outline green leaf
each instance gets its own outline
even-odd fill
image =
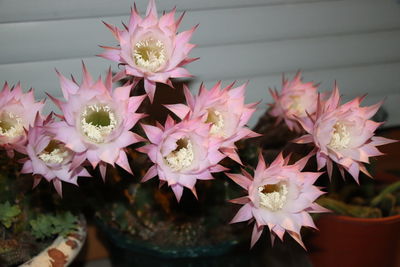
[[[65,236],[72,231],[76,230],[77,226],[77,217],[72,214],[73,213],[67,212],[63,212],[65,213],[60,213],[55,215],[51,214],[44,214],[39,216],[35,219],[30,221],[30,225],[32,229],[32,233],[36,239],[40,239],[49,238],[55,235],[61,235]]]
[[[17,216],[21,213],[21,211],[18,205],[11,205],[8,201],[0,205],[0,221],[6,228],[10,228],[12,224],[15,220]]]

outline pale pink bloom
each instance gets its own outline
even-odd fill
[[[137,81],[144,78],[144,87],[152,103],[156,87],[156,82],[165,83],[171,85],[170,78],[191,77],[188,71],[183,66],[195,60],[194,58],[188,58],[188,54],[196,46],[189,43],[191,37],[197,26],[189,30],[177,34],[177,29],[184,15],[175,21],[175,9],[158,18],[155,2],[154,0],[150,0],[147,9],[144,19],[139,15],[136,6],[131,11],[130,23],[121,30],[114,26],[105,23],[119,43],[119,48],[101,46],[106,50],[99,56],[117,62],[123,65],[125,69],[116,75],[116,80],[128,76],[126,75],[135,77]]]
[[[366,107],[359,107],[364,97],[358,97],[347,103],[340,105],[340,95],[338,87],[336,85],[329,98],[325,101],[318,101],[318,107],[314,118],[310,117],[299,120],[307,134],[295,140],[298,143],[313,143],[315,146],[315,151],[319,170],[326,165],[330,178],[332,174],[332,162],[336,162],[344,178],[344,170],[348,171],[357,182],[360,170],[370,176],[363,163],[369,163],[369,157],[378,156],[383,154],[375,147],[396,141],[385,138],[374,136],[374,132],[382,123],[375,122],[369,119],[376,113],[382,104],[382,102]]]
[[[141,152],[146,153],[154,164],[147,172],[142,180],[144,182],[158,175],[162,184],[166,182],[172,189],[179,203],[184,187],[190,189],[196,197],[195,185],[197,180],[205,180],[214,179],[211,173],[223,171],[227,169],[217,164],[226,156],[219,152],[215,144],[216,140],[209,137],[209,125],[205,124],[198,120],[184,120],[176,124],[169,115],[164,126],[160,125],[156,126],[146,125],[142,125],[150,143],[138,149]]]
[[[8,155],[13,158],[14,150],[21,152],[27,140],[26,131],[30,126],[33,126],[36,114],[41,112],[45,101],[35,102],[33,88],[26,93],[23,93],[19,83],[14,87],[10,89],[7,83],[5,83],[1,92],[0,93],[0,147],[6,150]]]
[[[254,112],[258,103],[244,104],[246,83],[233,89],[234,83],[224,88],[221,88],[221,82],[217,82],[210,90],[206,89],[204,85],[201,85],[198,95],[194,97],[185,85],[184,90],[187,105],[181,104],[166,105],[172,112],[182,119],[188,115],[190,119],[201,118],[201,122],[211,124],[210,135],[218,140],[217,144],[222,152],[229,157],[241,164],[241,161],[236,151],[235,142],[247,138],[256,137],[260,135],[252,131],[246,126],[251,116]]]
[[[72,166],[76,153],[69,149],[61,142],[55,139],[53,134],[48,131],[48,127],[54,122],[50,114],[45,121],[37,114],[34,127],[29,127],[28,136],[28,140],[25,151],[29,158],[23,159],[24,163],[21,173],[32,173],[34,176],[34,188],[38,185],[42,178],[45,178],[48,182],[52,182],[59,195],[62,196],[62,181],[65,182],[77,185],[78,176],[86,177],[90,177],[90,175],[85,168],[80,165],[75,167]]]
[[[301,74],[299,71],[292,80],[285,79],[283,76],[282,85],[282,90],[280,94],[277,90],[270,89],[270,92],[273,98],[274,102],[270,111],[269,114],[277,118],[277,124],[283,120],[284,120],[289,129],[300,133],[302,129],[298,123],[297,119],[307,117],[307,114],[314,115],[317,105],[318,94],[317,90],[318,90],[317,86],[312,82],[303,83],[302,80]]]
[[[327,210],[314,202],[323,193],[313,184],[322,173],[306,172],[300,172],[309,158],[305,158],[292,165],[288,165],[289,158],[283,158],[282,154],[279,154],[272,164],[267,167],[263,158],[260,154],[258,164],[253,177],[243,169],[241,174],[226,173],[230,178],[240,186],[248,191],[248,195],[237,199],[231,200],[232,203],[241,204],[243,205],[230,223],[242,222],[250,220],[255,221],[251,241],[252,248],[261,235],[265,226],[269,227],[272,244],[277,236],[282,240],[285,232],[292,236],[298,243],[304,247],[301,238],[300,231],[302,226],[316,228],[312,219],[309,213],[313,213],[326,212]]]
[[[131,85],[115,88],[113,91],[112,80],[112,74],[110,69],[104,84],[100,77],[95,83],[83,65],[83,80],[81,85],[77,84],[74,80],[70,80],[58,73],[60,80],[62,90],[66,103],[52,97],[52,99],[55,103],[63,112],[64,120],[52,124],[52,130],[56,136],[56,139],[61,141],[66,144],[66,147],[82,156],[74,162],[74,167],[80,165],[86,158],[92,165],[94,169],[99,164],[101,175],[104,179],[107,163],[112,165],[117,164],[130,173],[132,173],[124,148],[128,146],[144,139],[129,130],[145,115],[135,113],[146,95],[130,97]]]

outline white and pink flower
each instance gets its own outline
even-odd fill
[[[160,125],[156,126],[146,125],[142,125],[150,143],[138,149],[141,152],[146,153],[154,164],[147,172],[142,180],[144,182],[158,175],[162,184],[166,182],[172,189],[179,203],[184,187],[190,189],[197,198],[195,186],[197,180],[206,180],[213,179],[212,173],[223,171],[227,169],[217,164],[226,156],[218,151],[218,147],[215,144],[217,140],[209,136],[210,125],[205,124],[198,120],[184,120],[176,124],[169,115],[164,126]]]
[[[247,172],[242,170],[243,174],[238,174],[226,173],[230,178],[244,189],[248,191],[248,195],[237,199],[231,200],[232,203],[241,204],[243,205],[230,223],[241,222],[251,220],[255,220],[251,241],[251,248],[258,241],[265,226],[269,227],[272,244],[277,236],[282,240],[285,232],[286,232],[295,239],[298,243],[304,247],[300,234],[300,230],[303,226],[316,228],[312,219],[309,213],[327,212],[327,210],[314,202],[323,193],[313,184],[322,173],[306,172],[300,172],[309,158],[305,158],[292,165],[288,165],[289,158],[283,158],[282,154],[279,154],[272,164],[267,167],[263,158],[260,154],[258,164],[254,172],[254,178]]]
[[[23,93],[19,83],[11,89],[6,82],[0,93],[0,146],[7,151],[7,154],[12,158],[14,154],[14,150],[21,152],[27,140],[26,131],[30,126],[33,126],[36,114],[41,112],[45,101],[35,102],[33,88],[26,93]]]
[[[370,176],[363,163],[369,163],[369,157],[378,156],[383,154],[375,147],[396,141],[381,137],[374,136],[374,132],[382,123],[375,122],[369,119],[378,111],[383,102],[367,107],[359,107],[364,97],[358,97],[347,103],[340,105],[340,95],[338,87],[336,85],[330,96],[326,101],[318,101],[318,107],[314,118],[310,117],[304,118],[299,121],[307,134],[295,140],[298,143],[313,143],[315,146],[315,151],[319,170],[326,166],[330,177],[332,176],[333,162],[336,162],[344,178],[344,170],[348,171],[358,183],[358,180],[360,171]]]
[[[25,148],[25,154],[27,154],[29,158],[23,160],[24,164],[21,173],[32,173],[34,176],[34,188],[38,185],[42,178],[45,178],[48,182],[52,182],[59,195],[62,196],[62,182],[65,182],[77,185],[78,176],[85,177],[89,177],[91,176],[84,167],[80,165],[73,167],[74,158],[77,156],[75,152],[66,147],[65,144],[53,138],[56,136],[47,130],[54,122],[50,114],[44,121],[38,113],[33,127],[29,127],[27,144]]]
[[[107,163],[113,166],[115,163],[130,173],[132,173],[124,148],[130,145],[145,140],[129,130],[145,115],[136,112],[146,95],[130,97],[131,85],[115,88],[113,91],[112,80],[112,74],[110,69],[104,84],[100,78],[95,83],[83,65],[83,81],[80,85],[75,82],[70,80],[59,74],[62,90],[66,103],[52,97],[52,99],[55,103],[63,112],[64,120],[52,124],[52,129],[56,139],[62,141],[67,148],[82,156],[74,162],[74,166],[78,166],[86,159],[91,163],[94,169],[98,164],[103,178],[105,177]]]
[[[318,92],[317,86],[312,82],[303,83],[302,80],[301,74],[299,71],[292,80],[285,79],[283,76],[282,83],[282,90],[280,94],[277,90],[270,89],[270,92],[273,98],[274,102],[271,106],[272,107],[269,114],[277,118],[277,124],[283,120],[284,120],[289,129],[293,131],[300,132],[302,131],[301,127],[298,122],[298,118],[304,118],[308,116],[307,114],[314,115],[317,106]]]
[[[224,88],[221,88],[221,82],[218,82],[208,91],[204,85],[201,85],[198,95],[194,97],[185,85],[184,90],[187,105],[181,104],[166,105],[172,112],[182,119],[187,116],[191,119],[200,118],[203,123],[211,124],[210,135],[218,140],[217,147],[227,156],[241,164],[241,161],[236,151],[235,141],[236,142],[242,139],[256,137],[260,135],[249,129],[246,125],[254,112],[258,103],[244,104],[246,83],[233,89],[234,83]]]
[[[191,77],[188,71],[183,66],[197,59],[188,57],[188,53],[196,46],[188,43],[196,27],[184,32],[177,34],[177,29],[184,15],[175,21],[175,9],[159,18],[154,0],[150,0],[147,9],[145,17],[143,19],[137,11],[136,6],[132,9],[129,23],[122,31],[114,26],[105,23],[119,43],[119,48],[101,46],[106,50],[99,56],[117,62],[123,65],[125,69],[116,75],[116,79],[124,78],[126,76],[133,76],[137,80],[144,79],[144,87],[152,103],[156,88],[156,82],[172,85],[169,78]]]

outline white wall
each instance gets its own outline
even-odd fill
[[[216,0],[158,0],[159,11],[169,10],[176,5],[179,10],[188,10],[180,29],[189,29],[193,24],[201,23],[193,38],[193,43],[200,44],[190,55],[202,57],[199,61],[189,64],[188,69],[197,76],[195,84],[205,81],[209,84],[219,80],[230,82],[234,80],[243,81],[250,80],[248,91],[248,102],[263,99],[264,103],[271,101],[267,87],[279,87],[282,71],[290,75],[299,69],[303,70],[305,79],[323,83],[321,88],[328,90],[336,79],[346,99],[365,93],[369,94],[365,103],[372,103],[386,97],[385,107],[389,113],[388,125],[400,125],[400,19],[400,5],[394,0]],[[54,67],[66,75],[71,73],[79,77],[81,58],[85,61],[93,75],[103,74],[111,62],[94,56],[102,51],[97,45],[116,45],[113,38],[100,20],[120,25],[120,21],[127,21],[132,0],[71,0],[67,1],[43,0],[0,0],[0,83],[6,80],[13,83],[21,81],[24,87],[35,87],[38,97],[43,97],[45,91],[57,96],[60,92]],[[143,11],[148,3],[144,0],[138,0],[137,5]],[[260,114],[265,106],[261,104]]]

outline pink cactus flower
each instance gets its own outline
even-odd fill
[[[129,24],[122,31],[114,26],[105,23],[119,43],[119,48],[101,46],[106,50],[98,56],[123,64],[125,68],[114,78],[119,79],[127,76],[133,76],[137,80],[144,79],[144,86],[151,102],[153,101],[157,82],[168,84],[172,87],[169,78],[191,77],[188,71],[183,66],[197,59],[188,57],[188,53],[196,46],[189,43],[191,37],[197,26],[189,30],[177,34],[177,29],[184,15],[175,21],[175,9],[164,15],[158,19],[156,7],[154,0],[150,0],[147,9],[144,19],[139,15],[136,6],[132,9]]]
[[[261,235],[265,226],[269,227],[272,244],[277,236],[282,240],[285,232],[286,232],[295,239],[298,243],[304,247],[300,234],[300,230],[302,226],[316,228],[309,213],[316,213],[329,211],[315,203],[315,200],[324,193],[315,186],[313,184],[321,173],[305,172],[301,172],[308,159],[305,158],[292,165],[288,165],[289,157],[283,158],[281,153],[268,168],[261,154],[259,157],[259,161],[254,173],[254,177],[242,169],[243,174],[238,174],[226,173],[230,178],[240,186],[248,191],[248,195],[237,199],[231,200],[232,203],[241,204],[243,205],[230,223],[241,222],[251,220],[255,220],[251,241],[252,248]]]
[[[315,118],[308,117],[300,120],[299,121],[307,134],[294,141],[298,143],[313,143],[315,146],[315,151],[319,170],[326,165],[330,178],[332,174],[332,162],[336,162],[344,178],[344,170],[348,171],[358,183],[358,180],[360,171],[370,176],[363,163],[369,163],[369,157],[378,156],[383,154],[375,147],[396,141],[380,137],[374,136],[374,132],[382,123],[375,122],[369,119],[377,112],[382,102],[366,107],[359,107],[364,97],[358,97],[346,104],[340,105],[340,95],[338,87],[336,85],[330,96],[326,101],[318,101],[318,106]]]
[[[44,105],[44,101],[35,102],[33,88],[26,93],[23,93],[20,84],[18,84],[14,87],[10,89],[6,82],[0,94],[0,146],[7,151],[9,157],[14,157],[14,150],[22,152],[27,140],[26,131],[30,126],[33,126],[36,114],[41,111]]]
[[[38,185],[42,178],[45,178],[48,182],[52,182],[59,195],[62,196],[62,181],[65,182],[77,185],[78,176],[85,177],[90,177],[90,175],[85,168],[80,165],[73,167],[74,156],[76,158],[76,153],[69,149],[61,142],[53,138],[56,137],[47,130],[54,122],[50,115],[44,120],[38,115],[37,115],[34,126],[29,128],[28,135],[28,140],[25,151],[29,158],[23,160],[24,164],[21,173],[32,173],[34,176],[34,188]]]
[[[146,153],[154,164],[147,172],[142,180],[144,182],[158,175],[162,185],[166,182],[172,189],[179,203],[184,187],[190,189],[197,198],[195,186],[197,180],[206,180],[213,179],[211,173],[223,171],[227,169],[217,164],[226,156],[219,152],[217,146],[215,146],[216,139],[209,138],[209,130],[210,126],[203,123],[199,120],[184,120],[179,123],[175,123],[172,118],[168,116],[164,127],[160,125],[157,126],[143,125],[142,126],[151,143],[138,149],[141,152]]]
[[[317,105],[318,94],[317,90],[318,90],[317,86],[312,82],[303,83],[302,80],[301,74],[299,71],[291,82],[283,77],[281,94],[276,90],[269,89],[274,101],[269,114],[277,118],[277,124],[283,120],[291,131],[301,132],[302,129],[298,122],[298,118],[303,118],[307,117],[307,113],[310,115],[314,115]]]
[[[200,117],[202,122],[211,124],[210,135],[217,139],[221,151],[227,156],[241,164],[241,161],[236,151],[235,142],[247,138],[256,137],[260,135],[252,131],[246,126],[258,103],[244,104],[246,83],[233,89],[234,82],[221,90],[221,82],[217,82],[210,90],[206,90],[205,86],[201,85],[198,96],[194,97],[186,86],[184,86],[184,91],[186,99],[187,105],[181,104],[166,105],[166,107],[182,119],[187,116],[192,119]]]
[[[82,155],[81,157],[74,162],[74,167],[80,165],[86,158],[91,163],[94,169],[98,164],[103,178],[105,177],[107,163],[112,165],[117,164],[130,173],[132,173],[124,148],[134,143],[145,140],[138,135],[129,130],[145,115],[135,113],[146,95],[130,97],[131,85],[115,88],[113,91],[112,82],[112,74],[110,69],[104,84],[100,78],[95,83],[83,64],[83,80],[81,85],[64,77],[58,73],[60,80],[62,90],[66,103],[51,97],[54,102],[63,111],[64,121],[52,123],[52,129],[56,139],[64,143],[67,148]]]

